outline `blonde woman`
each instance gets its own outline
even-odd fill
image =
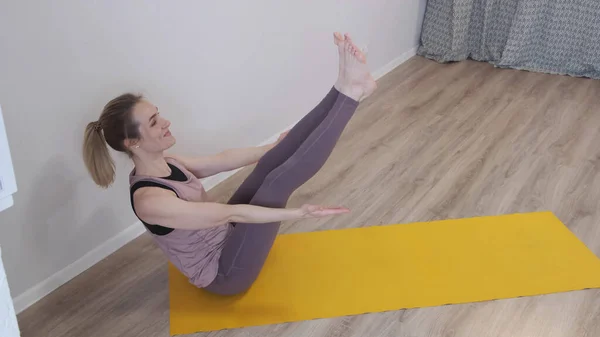
[[[154,105],[137,95],[125,94],[110,101],[105,107],[98,121],[92,122],[86,127],[83,151],[85,163],[93,179],[99,186],[107,187],[114,181],[115,169],[107,145],[130,156],[135,166],[129,177],[132,209],[170,261],[196,286],[217,294],[230,295],[241,293],[250,287],[260,272],[276,237],[281,221],[323,217],[347,213],[345,208],[305,205],[297,209],[285,208],[291,194],[314,175],[327,160],[341,134],[361,101],[375,91],[376,85],[368,69],[365,57],[348,36],[335,33],[334,40],[339,52],[339,74],[336,82],[324,99],[284,136],[270,146],[230,150],[213,156],[193,157],[166,155],[165,151],[175,144],[175,139],[169,130],[170,122],[161,116]],[[258,163],[227,204],[209,202],[199,179],[248,165]]]

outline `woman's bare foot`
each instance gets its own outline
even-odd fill
[[[376,82],[371,75],[367,66],[366,58],[362,52],[353,43],[349,35],[342,36],[340,33],[334,33],[334,43],[338,46],[339,56],[339,61],[340,65],[338,79],[335,85],[336,89],[343,94],[357,101],[363,100],[373,93],[377,86]]]

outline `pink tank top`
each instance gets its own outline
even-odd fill
[[[155,226],[160,229],[167,229],[167,233],[163,235],[153,227],[154,224],[146,224],[146,229],[169,260],[175,266],[197,287],[204,287],[210,284],[215,278],[218,271],[219,259],[226,239],[232,227],[228,224],[210,228],[194,230],[171,229]],[[180,199],[195,202],[208,202],[208,196],[200,180],[184,167],[172,158],[165,158],[168,164],[174,166],[183,172],[188,180],[180,181],[164,178],[139,175],[135,175],[135,169],[129,174],[130,187],[139,182],[145,182],[146,187],[158,184],[172,189]],[[133,196],[131,200],[133,208]]]

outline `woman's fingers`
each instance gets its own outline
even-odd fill
[[[348,213],[351,211],[350,210],[346,208],[336,207],[334,208],[323,208],[317,212],[318,215],[322,217],[324,216],[328,216],[342,214]]]
[[[330,207],[314,205],[304,205],[302,208],[308,217],[322,217],[341,214],[349,213],[351,211],[347,208],[343,207]]]

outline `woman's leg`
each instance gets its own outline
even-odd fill
[[[273,170],[279,166],[289,158],[323,120],[331,109],[338,96],[338,89],[343,84],[340,80],[345,62],[344,56],[346,55],[346,40],[350,37],[345,37],[338,33],[334,33],[334,43],[337,45],[339,57],[339,67],[340,75],[335,85],[316,107],[304,117],[292,128],[284,139],[275,147],[264,155],[250,174],[243,182],[230,199],[228,204],[248,204],[260,187],[266,176]]]
[[[340,94],[330,113],[290,158],[270,173],[269,173],[249,204],[275,208],[284,208],[292,192],[313,176],[327,160],[344,128],[352,116],[358,105],[356,101]],[[218,277],[205,289],[211,292],[226,295],[237,294],[247,289],[254,281],[260,272],[278,232],[280,223],[256,224],[236,223],[234,228],[227,240],[221,253]]]
[[[254,169],[244,181],[229,200],[228,204],[248,204],[259,188],[267,175],[273,170],[279,166],[293,154],[303,142],[325,118],[333,106],[338,96],[338,92],[333,86],[328,94],[324,97],[318,105],[300,120],[276,146],[265,154],[259,161]]]
[[[322,121],[302,143],[295,152],[280,165],[268,174],[250,201],[250,204],[276,208],[284,208],[291,194],[315,174],[326,162],[341,134],[357,108],[359,99],[366,97],[375,89],[375,82],[369,74],[366,64],[359,62],[355,48],[348,40],[344,55],[344,67],[341,67],[340,78],[336,84],[340,91],[333,106]],[[256,279],[268,255],[279,229],[279,223],[259,224],[237,223],[226,243],[221,254],[218,277],[205,289],[211,292],[227,295],[236,294],[246,290]]]

